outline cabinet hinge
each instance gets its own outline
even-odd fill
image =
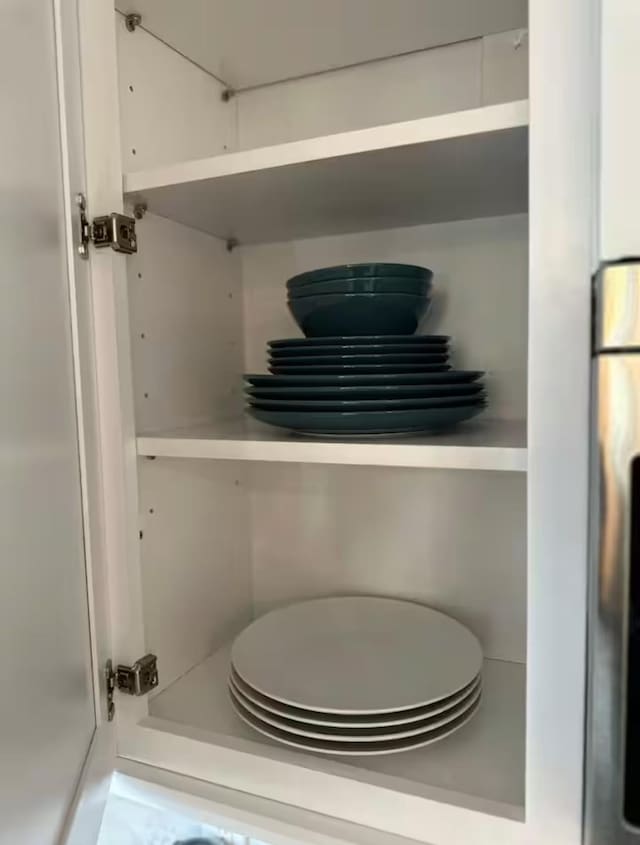
[[[88,258],[89,244],[93,243],[96,248],[111,247],[114,251],[127,254],[137,253],[136,222],[134,218],[114,212],[107,215],[96,217],[90,222],[86,215],[86,201],[84,195],[76,194],[76,203],[79,209],[80,223],[80,243],[78,247],[78,252],[81,257]]]
[[[157,686],[159,682],[156,655],[148,654],[135,662],[132,666],[118,665],[114,670],[112,661],[108,660],[105,669],[105,674],[107,694],[107,706],[108,720],[112,721],[115,714],[114,694],[116,689],[125,694],[136,696],[145,695]]]

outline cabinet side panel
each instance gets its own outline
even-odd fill
[[[237,255],[229,253],[223,241],[168,220],[148,214],[138,223],[139,252],[128,259],[128,271],[136,418],[138,432],[185,426],[199,422],[238,416],[241,406],[242,339],[242,302]]]
[[[518,475],[503,473],[266,464],[252,469],[251,497],[255,610],[259,614],[279,605],[311,597],[345,594],[381,594],[418,601],[448,613],[470,627],[481,640],[487,658],[524,662],[526,649],[526,480]]]
[[[122,15],[116,13],[116,21],[119,79],[122,160],[125,173],[177,161],[195,159],[224,152],[233,148],[236,125],[236,105],[234,101],[225,102],[221,99],[224,86],[219,81],[139,27],[133,33],[127,30]]]
[[[162,459],[139,459],[141,547],[144,617],[146,648],[159,656],[161,691],[241,630],[252,617],[248,524],[248,501],[242,475],[244,468],[233,463]]]
[[[487,414],[494,418],[517,420],[526,418],[527,363],[528,223],[526,214],[303,240],[242,248],[242,263],[245,319],[245,363],[248,371],[264,371],[266,342],[270,339],[298,335],[299,331],[287,309],[285,280],[296,273],[315,268],[348,262],[390,261],[415,263],[434,269],[434,302],[421,331],[451,334],[454,366],[486,370],[490,404]]]

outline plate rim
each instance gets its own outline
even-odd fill
[[[482,683],[482,669],[470,682],[454,693],[432,704],[421,707],[378,714],[381,719],[375,720],[367,714],[339,714],[325,713],[285,704],[269,697],[252,688],[238,673],[231,663],[228,681],[236,685],[240,693],[258,706],[275,715],[306,724],[314,724],[331,727],[345,728],[350,727],[385,727],[412,723],[444,711],[460,702]],[[269,704],[260,702],[259,697],[267,700]],[[288,708],[281,713],[277,708]],[[291,711],[300,711],[300,715],[296,712],[292,714]],[[248,691],[243,690],[242,686],[247,687]],[[254,695],[258,700],[252,699]]]
[[[280,738],[264,728],[254,725],[252,720],[248,719],[237,710],[233,709],[238,717],[255,730],[275,742],[293,747],[300,750],[312,753],[326,754],[332,756],[378,756],[412,750],[431,744],[445,738],[460,729],[470,721],[480,708],[483,700],[481,696],[473,707],[457,720],[453,720],[456,724],[451,723],[431,732],[439,735],[413,742],[398,740],[392,742],[394,747],[387,747],[370,750],[361,748],[354,751],[335,748],[325,749],[298,742],[293,739]]]
[[[363,713],[368,714],[389,713],[430,704],[456,692],[483,670],[483,651],[479,639],[469,628],[450,615],[419,602],[379,595],[344,595],[308,599],[272,609],[249,624],[235,639],[231,648],[230,661],[239,676],[254,689],[275,700],[300,707],[300,703],[264,690],[257,683],[246,680],[248,674],[238,667],[238,657],[256,665],[255,648],[252,644],[252,635],[255,643],[256,630],[269,626],[268,620],[278,616],[293,616],[294,628],[298,614],[305,613],[305,625],[309,622],[311,605],[324,616],[329,605],[342,605],[337,611],[353,616],[357,609],[354,605],[361,604],[394,606],[393,614],[406,612],[414,614],[411,624],[415,624],[416,614],[422,614],[425,619],[419,619],[418,626],[436,627],[448,627],[451,636],[457,638],[464,660],[474,667],[465,680],[443,695],[432,695],[428,699],[409,704],[369,707],[364,710],[358,707],[312,705],[311,709],[318,712],[353,714]],[[276,622],[276,630],[291,626],[292,620],[287,618],[284,623]],[[389,613],[385,609],[380,609],[382,617],[388,625]],[[431,617],[431,621],[427,623],[427,617]],[[460,674],[460,666],[455,673]],[[365,613],[372,612],[365,608]]]
[[[234,702],[238,701],[250,713],[258,720],[292,735],[321,740],[333,743],[355,742],[359,743],[376,742],[384,742],[396,739],[403,739],[424,734],[436,730],[461,716],[475,705],[482,696],[482,685],[480,685],[450,709],[455,711],[451,716],[447,710],[437,714],[432,717],[435,721],[429,726],[414,728],[408,727],[405,731],[402,727],[398,731],[376,737],[375,735],[349,735],[334,737],[329,733],[325,734],[317,733],[310,729],[281,726],[275,717],[270,715],[263,717],[252,709],[257,706],[242,700],[241,694],[235,692],[228,685],[228,692]],[[374,730],[371,728],[361,728],[361,730]]]

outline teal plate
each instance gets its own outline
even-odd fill
[[[278,358],[270,357],[269,362],[276,366],[307,366],[311,367],[333,365],[347,365],[364,364],[368,365],[383,364],[445,364],[449,356],[445,353],[427,354],[422,353],[414,354],[389,354],[339,355],[301,356],[283,356]]]
[[[300,386],[304,387],[327,386],[333,387],[356,386],[369,387],[373,385],[422,385],[467,383],[474,382],[484,375],[484,371],[456,370],[443,366],[430,372],[414,373],[404,373],[348,374],[321,374],[317,375],[299,374],[279,375],[257,374],[245,374],[244,379],[254,387],[281,387]]]
[[[443,431],[471,418],[482,412],[484,405],[468,405],[459,407],[376,411],[340,412],[303,412],[249,408],[246,412],[259,421],[278,427],[312,435],[363,435],[392,434]]]
[[[248,396],[265,399],[363,399],[428,398],[442,396],[473,395],[484,389],[481,382],[470,383],[417,385],[410,385],[330,386],[321,385],[315,386],[245,387],[245,391]]]
[[[447,369],[447,364],[347,364],[296,366],[270,364],[268,368],[271,373],[279,375],[321,375],[362,374],[404,374],[421,372],[423,373],[443,371]]]
[[[310,283],[339,279],[359,279],[374,276],[378,277],[385,276],[397,276],[411,278],[425,278],[429,280],[433,277],[433,272],[428,268],[420,266],[400,263],[380,262],[376,263],[366,263],[346,264],[316,269],[298,274],[288,279],[286,284],[288,289],[295,289]]]
[[[312,357],[331,355],[386,355],[390,354],[401,355],[446,354],[449,348],[447,342],[440,342],[427,345],[422,344],[390,345],[377,344],[373,345],[337,345],[273,348],[269,349],[269,353],[272,359]]]
[[[348,400],[339,400],[333,399],[316,401],[303,399],[286,400],[280,399],[266,399],[255,397],[249,397],[249,407],[273,410],[293,410],[302,412],[325,411],[382,411],[400,409],[414,409],[448,407],[461,407],[469,405],[487,404],[483,393],[474,395],[447,397],[369,400],[360,399]]]
[[[339,346],[348,345],[383,345],[396,344],[400,345],[427,344],[439,344],[449,342],[450,336],[445,335],[369,335],[355,336],[351,335],[316,337],[301,337],[270,340],[267,345],[275,349],[291,347],[335,345]]]
[[[372,276],[357,278],[340,278],[308,282],[302,285],[288,286],[288,298],[295,298],[328,293],[404,293],[428,296],[431,289],[431,280],[427,277],[414,277],[390,275],[386,276]]]

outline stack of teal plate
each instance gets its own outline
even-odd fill
[[[450,428],[482,412],[486,403],[481,371],[451,369],[449,336],[413,334],[430,300],[432,271],[411,265],[377,263],[326,268],[297,276],[287,282],[289,306],[307,337],[272,340],[268,344],[269,375],[249,374],[245,376],[248,414],[263,422],[309,435],[364,436],[432,431]],[[363,329],[375,327],[378,332],[366,334]],[[327,332],[338,327],[344,329],[342,334]]]

